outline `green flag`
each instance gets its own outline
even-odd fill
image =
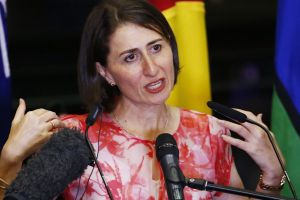
[[[298,195],[300,192],[300,139],[299,135],[300,133],[300,11],[300,0],[279,0],[278,3],[277,28],[276,33],[276,58],[275,62],[276,74],[272,108],[272,130],[275,134],[280,147],[286,160],[286,165],[288,173]],[[290,196],[291,193],[287,184],[286,184],[283,191],[283,195]]]

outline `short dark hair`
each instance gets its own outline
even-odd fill
[[[116,104],[120,92],[117,86],[111,86],[97,71],[95,64],[98,61],[103,67],[107,67],[107,58],[110,50],[109,45],[110,36],[112,35],[120,24],[128,23],[132,23],[155,31],[164,37],[169,43],[171,47],[173,55],[174,73],[175,77],[174,82],[175,85],[179,71],[179,62],[177,44],[174,34],[166,19],[161,12],[145,0],[103,0],[90,13],[85,24],[82,36],[78,64],[78,74],[79,90],[84,103],[90,108],[96,104],[101,104],[104,108],[105,111],[109,112],[113,110]]]

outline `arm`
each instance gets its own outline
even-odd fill
[[[15,178],[20,170],[22,166],[23,161],[29,156],[35,152],[50,138],[53,133],[53,129],[63,127],[64,125],[59,119],[57,115],[53,112],[43,109],[39,109],[25,113],[26,107],[24,99],[20,99],[20,103],[17,109],[14,119],[13,119],[9,136],[1,151],[0,164],[0,178],[8,184],[10,184]],[[2,199],[5,192],[5,189],[0,189],[0,199]]]

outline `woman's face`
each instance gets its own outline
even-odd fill
[[[120,89],[122,96],[122,100],[136,104],[163,104],[168,97],[174,85],[174,70],[172,52],[170,45],[161,35],[154,31],[131,23],[127,23],[119,26],[111,36],[109,45],[110,51],[107,61],[108,65],[105,69],[97,62],[97,71],[110,83],[115,83]]]

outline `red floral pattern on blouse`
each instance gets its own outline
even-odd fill
[[[99,119],[96,124],[89,128],[89,137],[96,151],[98,151],[98,161],[115,200],[139,199],[140,200],[160,200],[167,199],[167,194],[162,171],[160,170],[158,180],[153,180],[152,175],[153,168],[157,162],[155,156],[155,141],[141,139],[133,136],[127,133],[118,126],[111,118],[109,114],[103,112],[102,121]],[[184,175],[191,178],[202,178],[218,184],[227,185],[229,184],[231,166],[233,161],[231,151],[229,145],[224,142],[220,136],[229,132],[217,124],[215,118],[211,116],[193,111],[181,109],[180,114],[180,124],[177,130],[173,135],[177,142],[180,154],[179,157],[179,163]],[[96,168],[88,166],[81,178],[72,182],[64,192],[63,195],[65,199],[86,199],[90,200],[109,199],[100,175]],[[185,199],[190,200],[198,199],[205,200],[211,199],[215,195],[220,196],[220,193],[201,191],[185,187],[184,191]],[[77,127],[84,132],[86,115],[67,115],[62,117],[68,127]]]

